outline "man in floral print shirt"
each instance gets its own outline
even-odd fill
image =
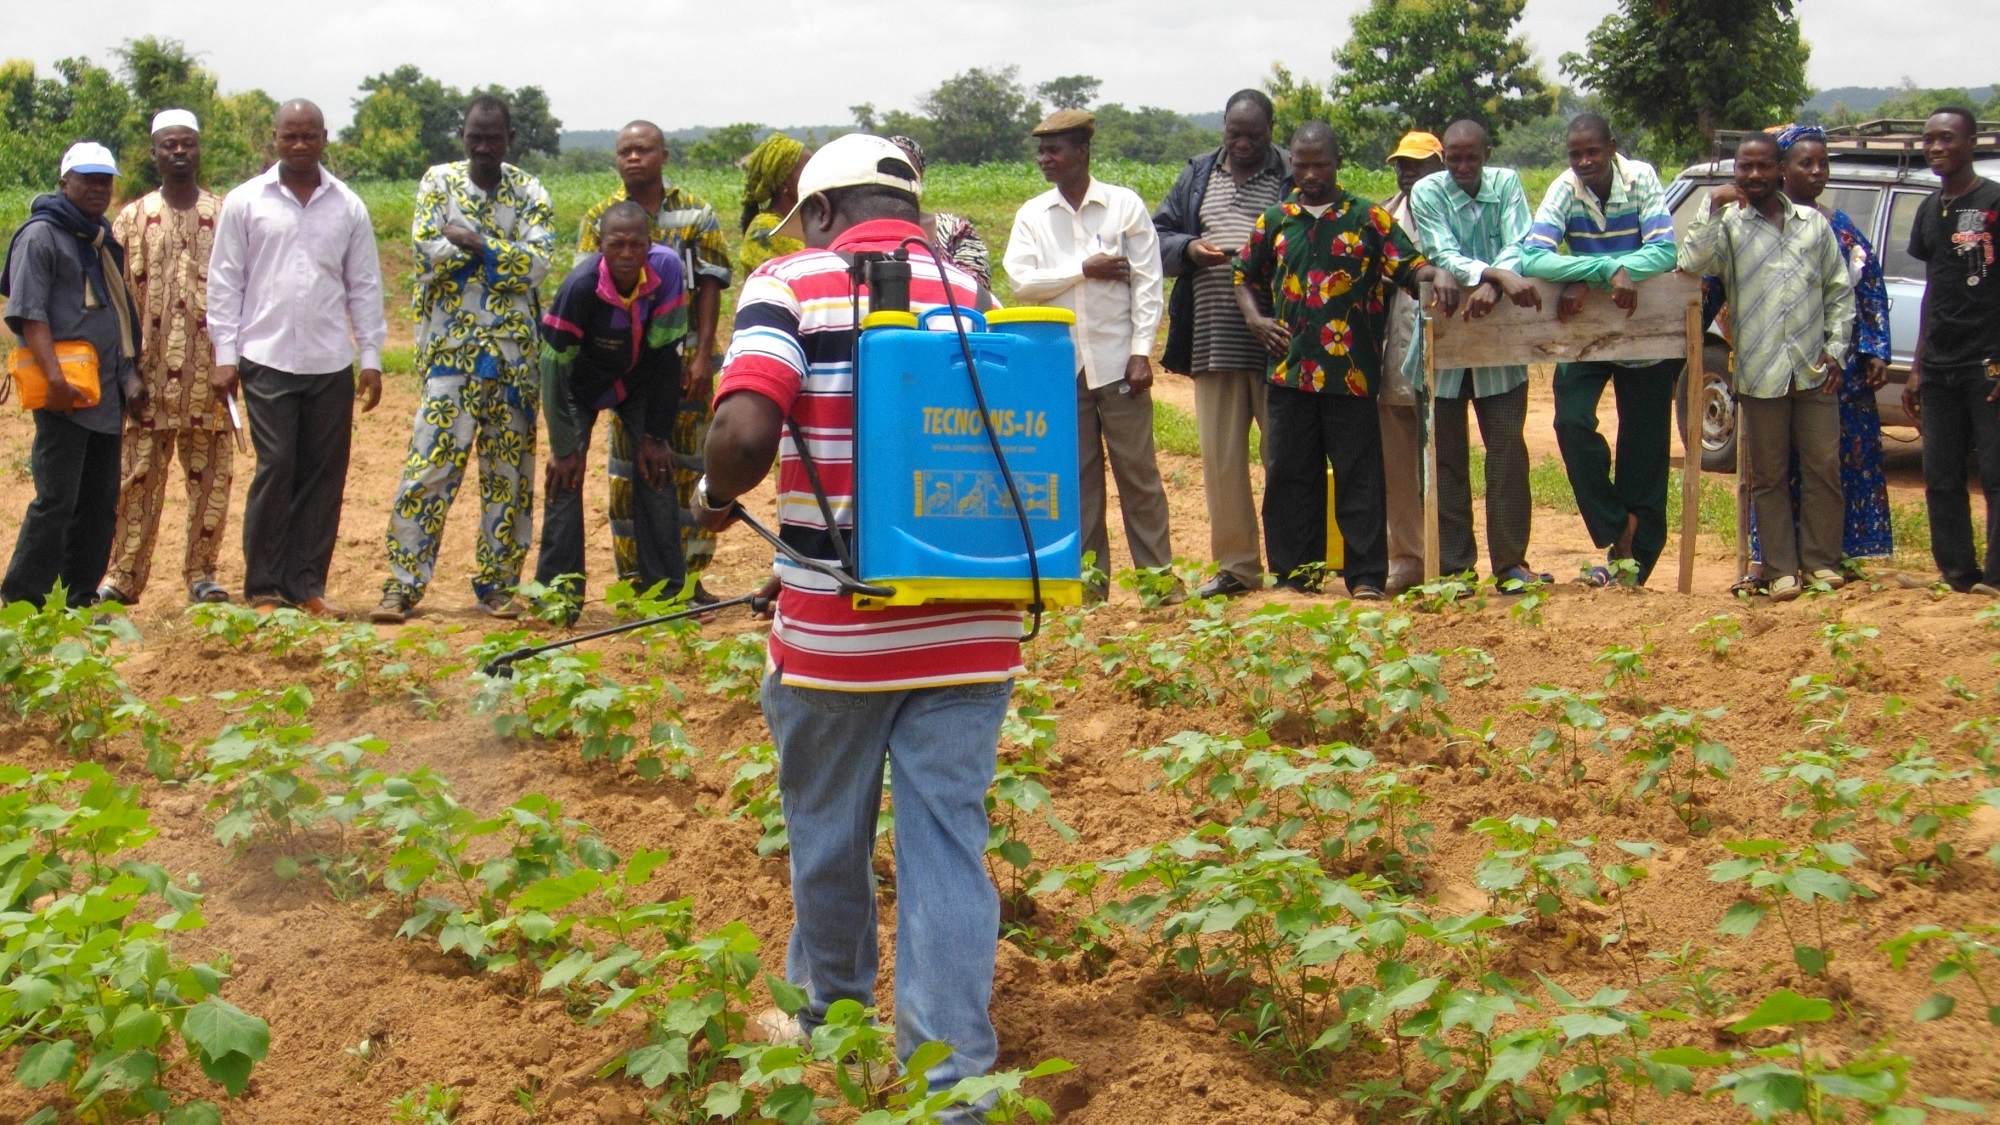
[[[515,135],[508,106],[495,96],[479,95],[465,110],[461,136],[468,160],[431,167],[421,182],[411,231],[416,265],[417,371],[423,380],[423,394],[389,521],[387,551],[391,574],[370,620],[395,625],[411,614],[431,581],[446,519],[475,451],[479,457],[480,522],[472,589],[482,611],[499,618],[519,616],[511,590],[518,582],[531,536],[536,432],[540,387],[538,365],[539,285],[549,270],[554,241],[552,204],[537,179],[505,161]]]
[[[1350,594],[1359,599],[1380,598],[1387,575],[1384,485],[1380,427],[1374,396],[1380,383],[1386,325],[1385,283],[1411,291],[1437,274],[1386,210],[1338,187],[1339,145],[1330,127],[1314,120],[1300,127],[1291,144],[1296,194],[1262,213],[1235,266],[1236,296],[1248,325],[1270,352],[1268,403],[1272,460],[1262,507],[1267,548],[1279,584],[1303,592],[1315,587],[1325,560],[1326,467],[1331,463],[1335,479],[1336,517],[1347,550],[1344,574]],[[1455,301],[1456,287],[1439,276],[1440,299]]]

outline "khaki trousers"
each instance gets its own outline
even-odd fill
[[[1258,508],[1252,494],[1248,440],[1250,426],[1254,422],[1262,436],[1261,457],[1267,477],[1273,461],[1267,421],[1267,380],[1263,372],[1207,371],[1194,376],[1197,431],[1202,454],[1205,498],[1210,523],[1211,555],[1220,568],[1253,588],[1262,588],[1263,557]]]
[[[1417,406],[1390,405],[1378,399],[1377,408],[1380,423],[1387,517],[1388,589],[1392,594],[1423,582],[1424,515],[1420,484],[1420,423]]]
[[[1157,462],[1152,425],[1153,406],[1150,390],[1132,390],[1123,381],[1094,389],[1088,388],[1080,371],[1077,378],[1080,502],[1079,516],[1085,552],[1094,554],[1096,566],[1108,576],[1115,573],[1109,551],[1105,473],[1107,462],[1117,485],[1127,548],[1136,568],[1159,568],[1172,564],[1168,505]]]
[[[1740,396],[1738,400],[1744,413],[1751,499],[1756,514],[1766,580],[1822,569],[1837,570],[1841,559],[1845,503],[1839,468],[1840,425],[1838,395],[1798,389],[1781,398],[1764,399]],[[1796,450],[1799,467],[1800,491],[1795,510],[1789,482],[1790,461]]]

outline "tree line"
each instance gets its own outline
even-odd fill
[[[1333,124],[1352,161],[1378,165],[1408,128],[1437,132],[1461,117],[1480,121],[1499,142],[1499,158],[1521,166],[1561,163],[1564,120],[1581,109],[1599,109],[1616,124],[1626,148],[1665,163],[1708,155],[1718,129],[1761,127],[1802,117],[1839,125],[1863,117],[1922,117],[1943,101],[1967,101],[1963,91],[1927,91],[1911,87],[1871,113],[1803,113],[1809,47],[1801,36],[1794,0],[1625,0],[1589,33],[1585,50],[1561,56],[1559,81],[1543,73],[1518,26],[1528,0],[1372,0],[1351,18],[1348,37],[1332,48],[1333,78],[1320,84],[1275,65],[1262,83],[1277,107],[1275,135],[1282,141],[1305,119]],[[44,186],[64,146],[83,136],[103,140],[121,154],[143,152],[151,113],[171,104],[192,109],[204,120],[205,159],[218,183],[260,171],[275,101],[259,89],[223,95],[214,76],[177,40],[147,37],[115,49],[115,69],[66,58],[46,77],[20,59],[0,65],[0,186]],[[1174,110],[1100,100],[1102,80],[1078,73],[1031,84],[1011,66],[968,69],[941,82],[909,109],[851,106],[852,129],[912,136],[938,164],[1025,160],[1032,152],[1029,130],[1049,109],[1088,108],[1097,115],[1096,153],[1156,163],[1181,160],[1219,145],[1217,130]],[[514,158],[538,171],[602,167],[602,153],[562,153],[561,126],[540,86],[458,90],[407,64],[360,82],[353,123],[341,131],[326,160],[337,172],[354,178],[411,179],[431,164],[458,158],[458,117],[467,96],[490,91],[509,100],[519,137]],[[759,123],[739,122],[709,130],[674,154],[695,166],[731,166],[770,131]],[[151,175],[144,161],[133,161],[135,177]],[[2000,116],[2000,90],[1986,110]]]

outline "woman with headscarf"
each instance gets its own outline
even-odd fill
[[[920,217],[920,223],[934,244],[946,258],[978,279],[982,286],[991,289],[990,251],[969,220],[956,214],[924,212]],[[898,135],[887,138],[908,155],[921,180],[925,171],[925,159],[920,145],[913,138]]]
[[[745,173],[740,227],[745,237],[737,260],[746,276],[767,260],[804,250],[803,241],[776,233],[781,221],[797,203],[798,175],[809,153],[800,141],[775,131],[739,162]]]
[[[1829,218],[1856,294],[1855,339],[1837,389],[1840,413],[1840,456],[1842,489],[1846,505],[1843,530],[1843,567],[1851,578],[1862,576],[1854,560],[1891,556],[1894,546],[1876,392],[1886,381],[1890,350],[1889,308],[1881,264],[1871,243],[1846,213],[1818,205],[1830,176],[1825,131],[1814,125],[1790,125],[1777,132],[1786,196],[1798,205],[1817,208]],[[1761,552],[1753,525],[1752,555],[1761,562]],[[1799,487],[1796,461],[1792,473],[1792,488],[1795,498]]]

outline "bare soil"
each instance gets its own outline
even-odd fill
[[[1634,770],[1600,759],[1587,786],[1533,785],[1480,776],[1467,745],[1406,738],[1371,747],[1386,762],[1413,766],[1435,834],[1423,895],[1435,909],[1460,914],[1487,907],[1469,879],[1487,844],[1468,827],[1484,815],[1556,816],[1566,835],[1659,842],[1666,850],[1627,900],[1637,933],[1614,954],[1598,948],[1613,919],[1578,913],[1508,932],[1508,975],[1548,974],[1574,993],[1633,985],[1634,954],[1707,945],[1742,1010],[1779,985],[1841,1001],[1824,1041],[1851,1052],[1887,1035],[1912,1059],[1915,1090],[1991,1102],[2000,1096],[1994,1033],[1962,980],[1958,1015],[1918,1025],[1909,1014],[1932,989],[1921,967],[1895,974],[1875,945],[1920,922],[1953,928],[2000,919],[2000,872],[1978,854],[2000,839],[2000,824],[1982,814],[1963,834],[1958,861],[1925,885],[1895,873],[1885,828],[1856,830],[1869,861],[1857,878],[1878,896],[1841,914],[1830,982],[1801,978],[1774,924],[1743,941],[1714,933],[1735,893],[1708,880],[1724,839],[1805,836],[1758,771],[1805,742],[1785,695],[1791,677],[1829,667],[1816,633],[1828,619],[1881,628],[1874,680],[1852,689],[1850,739],[1873,748],[1872,769],[1922,737],[1955,769],[1971,765],[1950,733],[1954,724],[1995,710],[1999,634],[1974,620],[1975,599],[1860,587],[1780,607],[1739,604],[1727,597],[1733,544],[1703,541],[1694,596],[1672,594],[1670,566],[1644,591],[1555,590],[1539,628],[1510,619],[1504,602],[1418,618],[1423,648],[1475,645],[1493,655],[1498,676],[1480,688],[1453,687],[1450,713],[1467,728],[1491,717],[1505,746],[1525,743],[1538,723],[1512,706],[1537,683],[1598,690],[1604,673],[1590,662],[1607,644],[1652,642],[1645,705],[1727,709],[1708,729],[1736,755],[1736,778],[1707,806],[1714,831],[1692,836],[1664,806],[1619,798]],[[227,1120],[262,1125],[345,1125],[384,1120],[389,1099],[426,1081],[453,1084],[465,1095],[458,1121],[480,1125],[529,1121],[514,1092],[532,1091],[545,1121],[626,1125],[644,1119],[639,1087],[593,1075],[636,1031],[627,1024],[582,1028],[553,1001],[394,934],[401,917],[380,891],[343,902],[313,878],[279,882],[264,855],[234,855],[214,844],[204,791],[145,784],[158,837],[145,855],[205,888],[207,928],[178,940],[182,956],[231,958],[227,998],[271,1022],[272,1052]],[[490,813],[533,791],[554,797],[623,855],[641,846],[672,849],[655,888],[663,898],[693,895],[703,928],[739,918],[760,936],[771,968],[779,964],[791,913],[784,859],[755,856],[756,827],[725,815],[726,751],[769,738],[755,704],[710,697],[685,676],[687,731],[704,753],[691,781],[654,783],[579,757],[573,744],[505,742],[463,707],[465,684],[436,719],[338,694],[316,663],[284,663],[200,641],[180,620],[181,499],[172,487],[153,586],[134,613],[146,640],[122,670],[143,697],[195,696],[176,721],[190,743],[215,732],[222,718],[209,693],[308,683],[318,698],[311,718],[323,740],[371,732],[389,741],[390,768],[434,767],[470,808]],[[1039,1087],[1063,1121],[1086,1125],[1351,1121],[1341,1087],[1394,1068],[1388,1058],[1347,1058],[1327,1085],[1281,1082],[1265,1059],[1231,1040],[1242,1021],[1227,1011],[1175,998],[1173,980],[1133,945],[1093,979],[1075,960],[1039,961],[1003,942],[993,1007],[1006,1067],[1062,1056],[1078,1068]],[[1234,711],[1151,709],[1092,674],[1073,692],[1057,693],[1061,761],[1049,781],[1059,815],[1080,834],[1070,843],[1036,827],[1030,842],[1052,864],[1113,857],[1193,829],[1149,764],[1130,755],[1185,729],[1245,733]],[[360,418],[332,598],[358,610],[374,602],[384,571],[381,534],[416,399],[413,380],[393,376],[382,408]],[[468,641],[490,627],[471,607],[473,496],[453,514],[424,623],[462,625]],[[29,499],[26,417],[0,414],[0,541],[8,542]],[[1194,558],[1207,552],[1198,460],[1167,456],[1177,552]],[[1594,554],[1575,516],[1538,512],[1534,561],[1562,577]],[[707,583],[724,596],[753,588],[768,570],[768,552],[748,534],[725,535]],[[1172,620],[1121,591],[1091,621],[1094,636]],[[38,728],[0,729],[0,759],[41,767],[63,761]],[[1742,1119],[1727,1100],[1645,1105],[1641,1116],[1673,1123]],[[1742,622],[1743,638],[1724,661],[1710,657],[1689,629],[1722,612]],[[1657,1026],[1657,1042],[1727,1046],[1726,1018]],[[592,573],[611,570],[600,486],[592,484]],[[0,1123],[24,1119],[42,1100],[12,1085],[0,1087]],[[884,1006],[893,1006],[894,912],[883,913]],[[134,747],[104,746],[102,755],[133,782],[146,779]],[[711,637],[755,628],[739,615],[708,624]],[[225,554],[223,582],[240,587],[241,554]],[[344,1052],[367,1038],[377,1051],[366,1066]],[[1943,686],[1951,675],[1979,695],[1969,701]],[[252,467],[239,461],[235,514]],[[609,621],[593,606],[581,627]],[[1890,695],[1908,706],[1883,716]]]

